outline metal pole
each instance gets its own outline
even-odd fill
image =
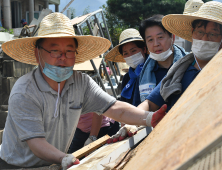
[[[106,30],[108,37],[111,43],[111,48],[113,48],[112,40],[111,39],[108,28],[106,22],[103,12],[102,10],[101,13],[103,20]],[[119,68],[117,63],[115,63],[117,68],[117,71],[120,77],[120,73]]]
[[[70,9],[67,9],[67,16],[70,20],[71,18],[71,13]]]
[[[12,27],[12,22],[11,13],[11,9],[10,0],[3,0],[3,10],[4,14],[3,12],[4,18],[4,28],[9,29],[13,28]]]
[[[59,12],[59,5],[57,3],[55,6],[55,12]]]
[[[117,70],[119,76],[121,76],[119,68],[118,63],[115,62],[115,63]]]
[[[106,92],[106,90],[101,78],[95,65],[93,60],[90,60],[91,63],[97,76],[99,81],[101,85],[103,90]]]
[[[45,8],[49,8],[49,4],[48,0],[45,0],[45,4],[44,2]]]
[[[29,0],[29,25],[31,23],[34,17],[34,0]]]
[[[109,40],[112,42],[108,29],[105,18],[102,10],[101,12],[103,20],[106,30]],[[111,47],[112,48],[113,48],[113,44],[111,43]]]
[[[101,26],[97,17],[96,18],[96,13],[94,16],[97,24],[99,28],[100,35],[103,37],[104,37],[104,34],[103,34]]]
[[[81,25],[79,28],[81,32],[81,35],[85,35],[83,33],[82,27],[81,29]]]
[[[90,34],[93,35],[93,33],[92,29],[88,20],[86,20],[87,25],[90,31]],[[96,36],[96,35],[95,34],[95,36]]]
[[[105,69],[104,68],[105,73],[107,76],[109,82],[111,86],[111,89],[115,98],[117,98],[117,96],[114,88],[113,87],[111,80],[107,71],[105,67],[106,67],[104,60],[102,58],[102,64]]]
[[[119,84],[119,82],[116,75],[116,72],[111,61],[108,61],[108,64],[111,69],[113,73],[117,84]]]

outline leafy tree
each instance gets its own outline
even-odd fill
[[[185,6],[186,0],[126,0],[107,0],[107,11],[112,14],[117,16],[119,19],[124,21],[124,22],[132,27],[138,26],[139,25],[141,21],[154,15],[155,14],[161,14],[165,15],[170,14],[182,14]],[[205,2],[210,0],[204,0]]]
[[[89,13],[90,13],[90,6],[89,5],[84,9],[83,14],[84,15],[85,15]]]
[[[75,8],[71,7],[69,9],[71,13],[71,19],[75,18],[76,16],[76,12]]]
[[[105,15],[106,22],[113,45],[116,46],[118,43],[119,45],[119,37],[122,31],[128,28],[130,28],[129,25],[126,24],[120,19],[115,15],[111,13],[108,12],[107,6],[103,5],[101,8],[103,9],[104,17]],[[104,36],[108,38],[108,36],[106,35]]]

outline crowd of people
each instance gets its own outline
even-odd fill
[[[94,58],[108,50],[111,44],[109,40],[101,37],[91,36],[76,36],[72,24],[69,18],[60,13],[53,13],[48,15],[41,21],[38,36],[18,39],[6,42],[2,46],[3,51],[12,58],[20,62],[38,65],[36,69],[18,79],[13,87],[9,99],[9,106],[8,115],[3,135],[3,140],[0,146],[0,168],[8,169],[32,168],[46,166],[53,164],[60,164],[64,170],[73,165],[81,163],[71,153],[107,134],[113,136],[106,142],[111,143],[135,134],[139,126],[155,127],[164,117],[199,73],[222,47],[222,3],[214,1],[204,3],[200,0],[194,1],[190,0],[185,4],[184,14],[170,14],[165,16],[157,14],[140,22],[139,31],[133,28],[125,29],[119,37],[119,43],[105,56],[106,60],[114,62],[126,62],[130,70],[123,76],[121,98],[117,100],[102,90],[88,75],[73,70],[74,65]],[[187,52],[181,47],[175,44],[175,35],[192,42],[191,52]],[[120,128],[119,123],[125,124]]]

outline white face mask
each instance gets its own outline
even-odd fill
[[[129,57],[123,59],[126,61],[126,64],[133,68],[136,68],[138,65],[143,63],[144,62],[144,58],[141,52],[137,53]]]
[[[198,59],[203,60],[211,60],[218,51],[221,44],[221,42],[204,41],[202,40],[193,39],[192,47],[191,49],[193,53]]]
[[[165,61],[168,57],[169,59],[169,56],[173,53],[171,49],[171,47],[166,51],[158,54],[152,53],[150,51],[150,56],[149,54],[150,58],[151,58],[157,61]]]

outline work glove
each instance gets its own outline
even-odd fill
[[[107,141],[108,145],[110,143],[114,143],[118,141],[120,141],[126,138],[126,137],[130,137],[137,133],[137,131],[145,127],[143,126],[138,127],[134,125],[125,125],[114,135],[109,139]],[[166,114],[167,105],[165,103],[160,109],[155,112],[151,112],[147,111],[148,112],[146,120],[146,125],[149,126],[155,127],[162,119]]]
[[[62,163],[61,163],[63,170],[66,170],[72,166],[80,163],[80,161],[71,154],[67,154],[62,160]]]
[[[162,105],[160,109],[153,113],[151,121],[151,125],[154,129],[155,127],[162,119],[166,114],[167,106],[165,103],[164,105]]]
[[[108,145],[110,143],[114,143],[118,141],[120,141],[124,139],[128,136],[130,137],[137,133],[138,129],[138,127],[134,125],[130,125],[126,124],[124,126],[120,128],[120,129],[117,133],[107,140]]]
[[[85,141],[84,146],[85,146],[97,140],[97,137],[95,136],[89,136],[89,138]]]

